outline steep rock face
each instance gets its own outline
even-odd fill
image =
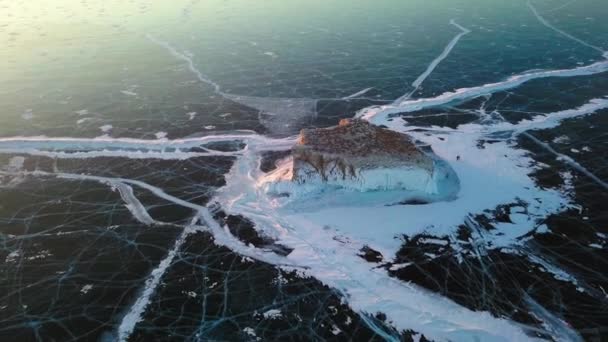
[[[345,119],[337,126],[320,129],[306,129],[301,131],[298,141],[292,149],[292,156],[281,164],[277,169],[266,176],[260,182],[268,191],[279,193],[286,193],[315,191],[322,187],[330,186],[361,191],[388,190],[411,190],[419,193],[432,194],[437,192],[435,178],[435,161],[417,148],[407,135],[379,127],[362,120],[351,120]]]

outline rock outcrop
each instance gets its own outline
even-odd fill
[[[338,126],[320,129],[302,129],[297,144],[292,148],[293,162],[293,169],[292,180],[298,182],[304,182],[316,176],[327,182],[343,181],[357,179],[366,171],[381,169],[387,170],[395,168],[414,169],[420,169],[430,174],[433,170],[433,163],[432,159],[419,150],[407,135],[373,125],[364,120],[352,119],[342,119]]]
[[[292,156],[264,179],[262,183],[281,183],[271,187],[276,192],[288,192],[289,184],[297,184],[300,188],[309,189],[323,185],[327,185],[361,191],[388,190],[408,190],[433,194],[436,190],[433,179],[435,164],[434,160],[418,148],[407,135],[376,126],[362,120],[354,119],[343,119],[338,126],[320,129],[305,129],[301,131],[298,141],[292,150]]]

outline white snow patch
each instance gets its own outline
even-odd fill
[[[256,334],[254,329],[250,327],[244,327],[242,331],[248,335],[254,338],[255,338],[256,341],[260,341],[261,339]]]
[[[567,272],[559,267],[539,256],[535,255],[531,253],[527,253],[525,256],[531,261],[539,265],[547,272],[552,274],[554,278],[566,282],[568,282],[576,286],[578,291],[583,292],[584,290],[580,288],[577,279]]]
[[[88,293],[93,287],[93,285],[91,284],[87,284],[85,285],[81,288],[80,293],[83,294],[83,295]]]
[[[428,238],[423,238],[419,240],[420,243],[427,244],[433,244],[438,245],[447,246],[449,242],[447,240]]]
[[[193,111],[191,112],[186,113],[186,114],[189,118],[189,120],[193,120],[197,114],[198,113]]]
[[[12,263],[16,261],[19,257],[21,252],[19,249],[17,249],[8,254],[6,258],[5,259],[5,263]]]
[[[413,263],[401,263],[399,264],[394,264],[389,268],[391,271],[395,271],[409,266]]]
[[[25,120],[32,120],[34,116],[33,111],[32,109],[28,109],[24,111],[24,113],[20,116]]]
[[[332,324],[331,333],[334,335],[339,335],[342,331],[339,327],[334,324]]]
[[[52,255],[49,250],[43,250],[35,254],[30,256],[25,259],[29,261],[44,259]]]
[[[282,312],[278,309],[271,309],[261,314],[267,319],[274,319],[282,317]]]
[[[109,133],[113,128],[114,127],[110,124],[105,124],[107,125],[100,126],[99,129],[104,133]]]
[[[570,142],[570,138],[568,136],[564,135],[556,137],[556,138],[552,139],[553,143],[562,144],[568,143]]]
[[[76,121],[77,125],[80,125],[86,122],[95,120],[94,118],[90,118],[86,117],[88,118],[83,118],[79,119]]]
[[[125,95],[130,96],[137,96],[137,93],[129,90],[121,90],[120,92]]]
[[[7,168],[7,171],[12,172],[16,172],[22,170],[25,161],[25,157],[21,156],[15,156],[10,158]]]

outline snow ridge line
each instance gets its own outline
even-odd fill
[[[426,70],[411,84],[414,88],[411,92],[395,100],[394,103],[398,104],[399,103],[410,98],[419,88],[426,79],[443,60],[448,57],[448,56],[453,49],[461,38],[472,31],[456,23],[454,19],[450,19],[450,24],[456,27],[462,31],[454,37],[448,44],[444,49],[441,54],[434,59],[428,66]]]

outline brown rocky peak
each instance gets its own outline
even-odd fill
[[[410,158],[423,155],[423,153],[414,145],[409,136],[374,125],[364,120],[356,119],[341,119],[338,126],[320,129],[303,129],[300,134],[297,145],[294,147],[294,151],[305,149],[322,153],[337,154],[344,156],[363,157],[375,155],[391,156],[401,158]]]
[[[366,121],[358,119],[342,119],[337,126],[319,129],[303,129],[296,144],[293,148],[293,180],[300,180],[312,177],[311,173],[315,173],[326,181],[332,178],[358,178],[363,170],[399,167],[420,168],[432,172],[433,166],[433,160],[418,149],[409,136],[374,125]]]

